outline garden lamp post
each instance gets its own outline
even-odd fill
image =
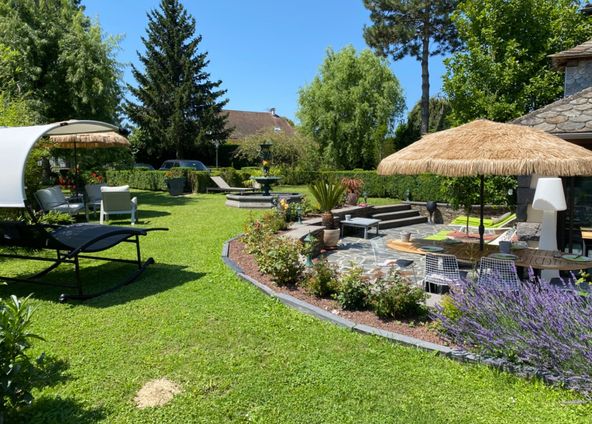
[[[297,216],[297,220],[298,224],[301,224],[302,222],[301,216],[302,212],[302,208],[300,204],[298,204],[296,208]]]
[[[219,148],[220,144],[221,144],[219,140],[214,140],[213,143],[215,147],[215,167],[218,168],[219,166]]]
[[[364,203],[367,204],[368,202],[368,195],[367,191],[364,191],[362,194],[362,195],[364,199]]]

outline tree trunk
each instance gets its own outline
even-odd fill
[[[422,46],[422,56],[421,60],[422,76],[422,86],[421,109],[421,134],[423,135],[428,133],[429,125],[429,97],[430,93],[429,72],[429,52],[430,30],[430,26],[429,15],[426,15],[423,23]]]

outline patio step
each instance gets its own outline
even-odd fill
[[[394,212],[410,210],[412,210],[411,206],[407,204],[394,204],[390,205],[373,206],[373,212],[374,214],[378,214]]]
[[[380,228],[382,229],[402,227],[410,225],[425,223],[427,222],[427,217],[421,216],[417,212],[417,216],[403,218],[387,220],[380,222]]]
[[[418,216],[418,211],[408,208],[410,209],[388,212],[376,213],[371,215],[373,219],[378,219],[382,221],[385,221],[398,219]]]

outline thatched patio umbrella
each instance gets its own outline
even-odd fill
[[[49,139],[53,147],[65,149],[74,149],[74,162],[76,179],[78,183],[79,176],[78,174],[77,151],[80,148],[86,149],[109,148],[119,148],[130,147],[129,141],[122,135],[116,132],[104,132],[102,133],[97,132],[93,133],[85,133],[61,135],[50,136]],[[77,183],[77,192],[79,188]]]
[[[378,167],[378,173],[382,175],[403,174],[413,175],[420,174],[434,174],[452,177],[473,176],[480,176],[480,197],[481,201],[479,234],[481,250],[483,247],[483,239],[484,175],[506,175],[515,176],[536,174],[546,176],[579,176],[592,175],[592,152],[584,148],[568,142],[546,132],[525,126],[492,122],[487,120],[477,120],[470,123],[454,128],[426,135],[416,142],[382,160]]]
[[[127,147],[131,146],[129,142],[124,136],[114,132],[107,132],[105,133],[92,133],[80,134],[62,135],[50,136],[49,138],[51,142],[55,144],[55,147],[60,148],[68,149],[87,148],[91,149],[100,148]]]

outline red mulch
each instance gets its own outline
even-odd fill
[[[403,321],[383,320],[379,318],[371,311],[345,311],[341,309],[336,301],[331,299],[318,298],[309,294],[302,288],[292,288],[280,287],[274,284],[271,278],[267,275],[260,273],[254,257],[246,252],[244,244],[239,240],[232,240],[229,246],[229,257],[242,269],[244,273],[277,292],[285,293],[356,323],[363,324],[427,341],[442,345],[450,346],[450,344],[441,338],[436,331],[429,327],[429,323],[413,321]]]

